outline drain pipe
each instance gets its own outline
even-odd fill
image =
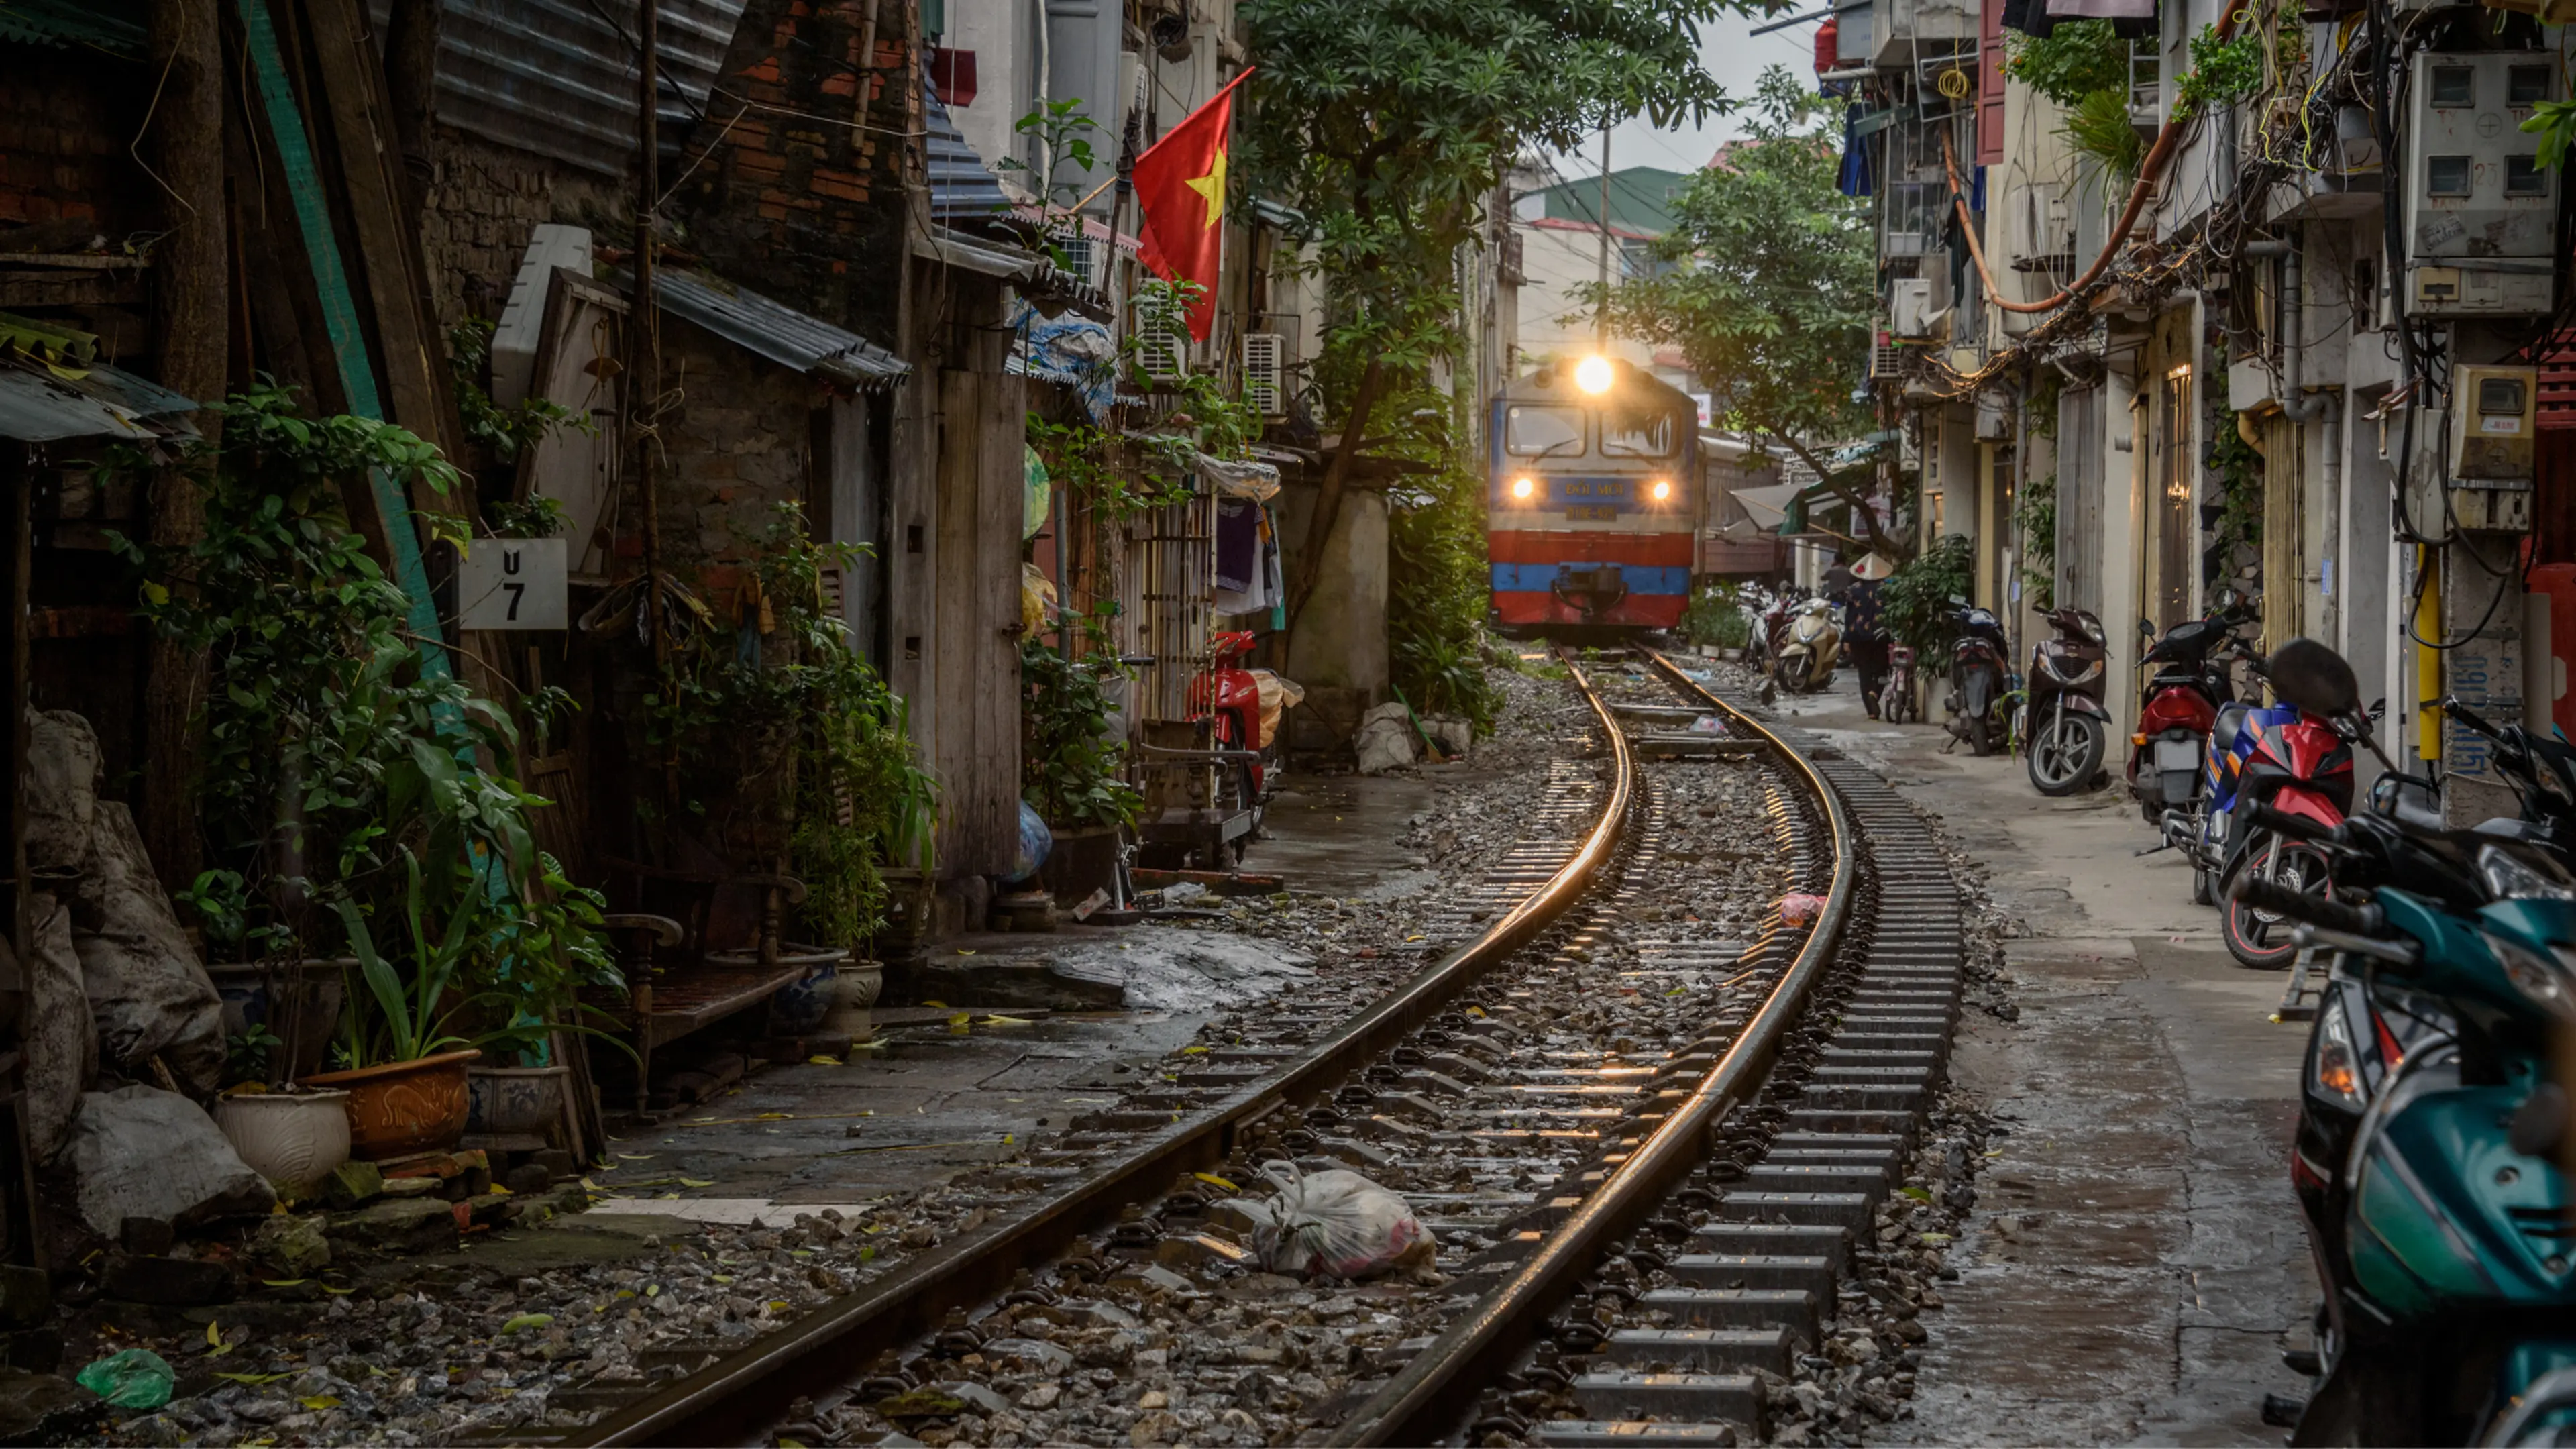
[[[2323,556],[2320,560],[2320,581],[2326,584],[2320,633],[2341,647],[2339,596],[2330,575],[2339,552],[2343,452],[2339,426],[2342,400],[2340,391],[2322,389],[2313,395],[2303,395],[2304,336],[2302,250],[2288,240],[2266,240],[2249,243],[2244,250],[2254,256],[2280,255],[2283,260],[2281,299],[2283,312],[2280,406],[2285,417],[2299,424],[2324,419],[2321,505]]]

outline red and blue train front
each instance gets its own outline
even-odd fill
[[[1650,628],[1677,628],[1686,609],[1694,543],[1689,532],[1588,532],[1494,529],[1489,534],[1492,605],[1498,622],[1507,625],[1611,625]],[[1502,523],[1507,513],[1497,508],[1493,522]]]

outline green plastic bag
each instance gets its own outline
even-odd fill
[[[77,1376],[78,1384],[102,1396],[112,1407],[144,1411],[160,1409],[172,1399],[176,1376],[170,1364],[152,1351],[137,1348],[124,1350],[88,1364]]]

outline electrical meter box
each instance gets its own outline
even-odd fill
[[[2452,478],[2463,482],[2493,480],[2531,480],[2535,465],[2535,403],[2539,370],[2534,367],[2460,365],[2453,374],[2450,426],[2449,471]]]
[[[2522,51],[2425,53],[2413,56],[2405,144],[2406,311],[2417,317],[2543,315],[2553,312],[2558,174],[2537,161],[2538,137],[2519,128],[2540,102],[2555,99],[2556,67],[2550,54]]]

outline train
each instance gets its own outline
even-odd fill
[[[1575,363],[1546,365],[1507,385],[1492,399],[1489,417],[1488,539],[1492,621],[1506,628],[1536,630],[1554,626],[1592,626],[1641,632],[1678,627],[1688,603],[1703,476],[1696,403],[1690,396],[1624,361],[1592,356]]]

